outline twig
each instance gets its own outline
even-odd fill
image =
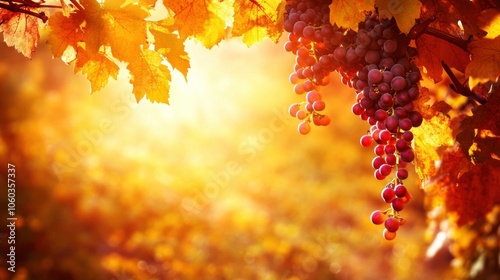
[[[1,3],[0,4],[0,8],[11,11],[12,12],[17,12],[22,13],[36,17],[40,19],[45,23],[48,19],[48,18],[43,11],[39,13],[36,13],[32,11],[23,9],[22,8],[20,5],[13,4],[9,5]]]
[[[444,40],[457,46],[464,50],[464,51],[469,52],[467,47],[470,41],[471,40],[464,40],[460,38],[444,32],[440,30],[431,27],[427,27],[424,29],[424,33],[438,38]]]
[[[445,71],[450,78],[453,83],[454,84],[450,84],[450,88],[457,92],[457,93],[472,99],[478,102],[483,105],[485,104],[487,100],[475,94],[467,87],[462,84],[454,74],[448,65],[443,61],[441,61],[442,66]]]
[[[417,24],[411,29],[408,35],[411,39],[416,39],[423,34],[427,34],[446,41],[455,45],[467,52],[469,52],[467,47],[471,40],[465,40],[429,26],[435,19],[435,17],[430,17],[424,21]]]

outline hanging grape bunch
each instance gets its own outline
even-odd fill
[[[373,164],[375,179],[383,180],[395,173],[394,178],[382,189],[382,200],[390,205],[387,210],[377,210],[372,213],[371,220],[374,224],[384,224],[383,237],[388,240],[395,239],[397,229],[406,222],[400,214],[406,203],[411,199],[411,195],[404,185],[404,180],[408,178],[407,163],[413,162],[414,154],[411,145],[413,138],[412,128],[420,126],[423,120],[421,114],[414,110],[413,102],[418,98],[419,92],[418,83],[421,78],[418,68],[411,62],[412,57],[408,54],[416,52],[408,47],[410,40],[405,34],[400,32],[394,20],[380,19],[376,11],[366,13],[365,21],[360,23],[358,31],[339,28],[329,22],[329,5],[331,1],[296,0],[287,2],[284,27],[288,34],[289,41],[285,43],[285,50],[296,55],[296,63],[289,79],[296,94],[305,96],[305,102],[292,104],[289,109],[290,115],[300,120],[298,131],[302,134],[308,134],[311,129],[311,122],[317,126],[328,125],[330,121],[329,117],[321,113],[326,107],[319,87],[329,84],[329,74],[334,71],[339,72],[343,83],[355,90],[356,100],[351,111],[370,124],[369,132],[360,138],[361,146],[368,147],[375,143]]]

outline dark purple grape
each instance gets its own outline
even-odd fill
[[[395,64],[391,67],[391,71],[394,76],[405,76],[406,72],[404,66],[398,63],[396,64]]]
[[[394,110],[394,115],[398,117],[400,119],[406,118],[407,116],[407,111],[402,107],[395,107]]]
[[[374,50],[368,50],[365,56],[365,61],[370,64],[378,64],[378,63],[380,59],[380,55],[378,51]]]
[[[391,71],[385,71],[381,74],[383,74],[383,82],[389,84],[390,84],[392,80],[394,77],[394,76]]]
[[[412,121],[413,127],[418,127],[422,124],[423,120],[422,116],[419,112],[415,111],[412,111],[409,115],[410,120]]]
[[[392,95],[388,93],[383,93],[377,103],[379,107],[386,110],[392,107],[394,103]]]
[[[347,51],[346,50],[344,47],[340,46],[336,48],[334,52],[334,58],[339,62],[343,62],[345,60]]]
[[[384,42],[383,47],[384,51],[390,54],[394,53],[397,50],[398,46],[398,42],[395,40],[389,39]]]
[[[411,102],[411,99],[407,91],[403,90],[402,91],[398,91],[395,96],[396,103],[403,106]]]
[[[391,87],[392,89],[397,91],[405,89],[406,85],[407,85],[406,81],[403,77],[399,76],[395,76],[391,82]]]
[[[409,118],[405,118],[400,120],[399,125],[402,130],[407,131],[411,129],[413,127],[412,122]]]
[[[401,180],[404,180],[408,178],[408,174],[409,175],[407,170],[403,168],[399,168],[396,172],[396,177]]]
[[[297,36],[302,37],[304,28],[307,26],[306,22],[302,21],[298,21],[294,24],[293,29],[293,33]]]
[[[375,115],[376,120],[381,121],[385,121],[387,119],[388,115],[388,114],[385,110],[381,109],[377,109],[379,110],[376,110]]]
[[[385,83],[381,83],[377,85],[377,87],[378,89],[381,94],[386,93],[390,93],[391,88],[390,87],[387,83],[383,82]]]
[[[414,139],[414,136],[412,132],[410,131],[405,131],[402,136],[405,141],[410,142]]]
[[[400,156],[403,161],[408,163],[413,161],[414,159],[414,153],[412,149],[406,149],[405,151],[401,152]]]
[[[395,144],[396,149],[400,152],[402,152],[408,149],[409,147],[406,141],[402,139],[400,139],[396,141],[396,146]]]
[[[378,70],[377,69],[373,69],[368,72],[368,82],[371,84],[377,84],[381,82],[383,77],[382,73]]]
[[[393,116],[389,116],[386,120],[385,123],[386,129],[391,132],[396,133],[398,129],[399,124],[399,120],[397,117]]]

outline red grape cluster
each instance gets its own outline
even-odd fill
[[[284,28],[289,34],[288,39],[290,40],[285,45],[285,50],[296,54],[296,61],[293,72],[289,78],[291,83],[294,84],[294,92],[299,95],[305,95],[305,101],[301,103],[292,104],[289,109],[290,116],[297,118],[302,121],[298,124],[298,129],[301,134],[308,134],[310,131],[310,121],[319,126],[327,126],[330,122],[330,118],[321,113],[325,108],[325,103],[319,90],[320,86],[324,86],[328,85],[330,81],[329,74],[337,68],[338,64],[333,58],[332,52],[341,42],[344,36],[340,30],[337,35],[338,42],[334,45],[332,38],[336,31],[334,27],[329,23],[329,14],[328,1],[321,1],[309,0],[305,1],[294,0],[287,2],[285,18]]]
[[[411,196],[402,182],[409,176],[405,166],[414,160],[415,155],[411,146],[413,138],[412,128],[420,126],[423,120],[421,114],[414,110],[413,102],[419,97],[418,83],[421,78],[419,70],[411,61],[414,49],[409,47],[410,39],[398,29],[395,20],[380,19],[377,12],[367,12],[365,21],[360,24],[357,32],[340,28],[330,24],[328,4],[332,1],[310,0],[292,0],[287,3],[284,27],[289,33],[289,41],[285,45],[285,50],[296,54],[296,64],[289,80],[294,86],[295,94],[306,95],[306,102],[290,105],[289,114],[301,120],[298,129],[301,134],[309,134],[311,121],[317,125],[327,125],[331,120],[320,112],[326,108],[318,88],[328,84],[330,72],[337,71],[341,76],[342,82],[356,91],[356,102],[351,109],[353,113],[370,124],[369,132],[360,138],[361,146],[368,147],[375,143],[375,157],[372,162],[375,179],[384,180],[394,172],[395,176],[385,187],[382,192],[382,199],[391,206],[385,211],[378,210],[372,213],[371,219],[374,224],[385,224],[384,237],[389,240],[394,239],[399,226],[405,222],[400,213]]]

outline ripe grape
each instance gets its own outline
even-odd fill
[[[309,133],[311,129],[310,125],[308,121],[302,121],[298,126],[298,130],[300,134],[305,135]]]
[[[378,225],[384,223],[385,219],[386,218],[384,213],[382,211],[378,210],[375,211],[371,213],[370,219],[373,224]]]
[[[300,120],[298,128],[300,134],[307,134],[311,131],[310,123],[319,126],[328,125],[331,121],[328,116],[321,114],[326,108],[326,104],[322,97],[321,87],[329,84],[331,71],[340,74],[341,82],[352,88],[355,93],[355,101],[351,109],[353,114],[368,122],[370,126],[369,133],[360,138],[361,146],[368,147],[375,141],[374,156],[372,163],[375,179],[382,180],[391,175],[393,169],[396,171],[394,177],[383,189],[381,194],[385,203],[390,203],[392,207],[383,212],[378,210],[371,214],[372,223],[385,225],[383,236],[389,241],[395,238],[398,227],[406,222],[399,213],[411,197],[402,182],[408,178],[407,163],[412,162],[416,156],[411,146],[414,136],[412,129],[421,125],[424,119],[413,104],[419,97],[419,82],[421,78],[419,70],[413,63],[409,37],[398,29],[395,19],[380,19],[377,11],[367,12],[364,22],[360,23],[358,30],[346,29],[328,21],[330,17],[329,1],[293,0],[285,3],[284,29],[289,32],[285,50],[295,55],[295,65],[289,79],[295,93],[299,95],[305,95],[305,102],[293,104],[289,107],[288,113]]]
[[[386,229],[384,229],[383,232],[383,236],[385,239],[389,241],[395,239],[396,235],[396,232],[391,232]]]
[[[384,223],[385,228],[390,232],[396,232],[399,228],[399,222],[396,218],[392,217],[390,217],[386,219]]]

